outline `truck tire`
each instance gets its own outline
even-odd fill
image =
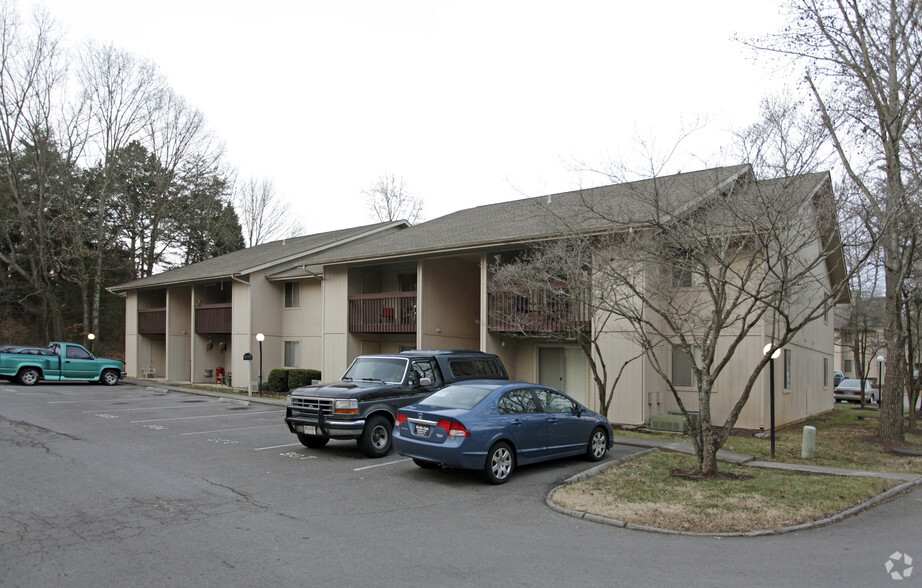
[[[375,415],[367,420],[362,435],[358,441],[359,450],[366,456],[374,458],[379,458],[386,455],[390,452],[392,444],[392,431],[393,427],[390,421],[386,417],[379,415]]]
[[[17,375],[17,379],[20,384],[26,386],[31,386],[36,384],[40,379],[40,373],[36,368],[28,367],[20,370]]]
[[[111,386],[118,384],[119,380],[119,373],[114,370],[108,369],[103,371],[99,379],[99,383],[104,385]]]
[[[298,433],[297,436],[302,445],[309,448],[316,449],[326,446],[330,438],[328,437],[313,435],[307,435]]]

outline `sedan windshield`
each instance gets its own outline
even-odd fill
[[[445,408],[469,410],[475,406],[491,393],[493,389],[479,386],[473,386],[460,385],[456,386],[450,386],[434,393],[422,401],[422,404]]]

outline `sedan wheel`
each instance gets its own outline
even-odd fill
[[[588,445],[586,455],[587,460],[595,462],[595,461],[599,461],[604,457],[608,447],[608,440],[607,435],[602,428],[595,428],[591,436]]]
[[[488,482],[495,485],[505,483],[514,470],[514,456],[511,447],[503,441],[494,445],[488,453],[484,471],[485,476]]]

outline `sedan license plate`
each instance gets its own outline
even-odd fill
[[[298,426],[297,431],[303,434],[314,435],[318,435],[317,427],[313,426],[309,426],[306,425],[302,426]]]
[[[415,434],[418,436],[424,437],[428,436],[430,428],[428,425],[424,425],[416,424],[415,427]]]

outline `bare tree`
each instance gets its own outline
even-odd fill
[[[55,277],[62,269],[57,253],[62,244],[60,229],[68,227],[62,222],[64,215],[48,214],[55,211],[66,213],[65,197],[73,162],[61,159],[52,122],[53,100],[63,81],[65,73],[59,41],[50,17],[43,11],[36,12],[33,29],[25,33],[12,3],[4,1],[0,3],[0,145],[3,186],[0,191],[3,213],[0,218],[0,260],[8,270],[30,286],[26,296],[40,301],[34,307],[37,314],[43,317],[50,331],[45,335],[59,337],[63,334],[62,311],[55,285]]]
[[[303,232],[303,226],[293,212],[289,202],[285,201],[276,190],[271,180],[251,178],[238,187],[234,200],[234,206],[238,213],[243,230],[246,246],[251,247],[274,240],[295,236]]]
[[[720,379],[744,345],[767,338],[773,351],[789,345],[812,322],[825,316],[831,305],[847,291],[847,274],[841,251],[831,179],[825,173],[758,182],[749,166],[744,165],[623,183],[609,187],[582,191],[577,201],[540,200],[544,218],[554,218],[560,237],[579,243],[580,259],[590,259],[593,320],[609,321],[604,336],[628,338],[670,389],[692,432],[701,475],[717,472],[716,452],[726,441],[770,356],[764,355],[750,367],[744,386],[733,390],[735,401],[722,424],[715,423],[711,413],[711,397]],[[541,264],[574,262],[573,249],[538,245],[542,253],[532,258]],[[682,387],[695,388],[694,407],[688,408]],[[700,412],[697,427],[688,415],[693,408]],[[531,268],[540,276],[543,268]]]
[[[918,199],[919,171],[922,167],[920,111],[922,107],[922,4],[916,0],[789,0],[789,24],[782,33],[751,45],[793,58],[806,67],[804,79],[848,178],[856,186],[866,213],[867,225],[879,242],[883,256],[886,308],[885,336],[888,360],[888,376],[882,394],[879,435],[882,440],[901,442],[904,438],[902,411],[905,378],[906,330],[903,321],[902,288],[912,265],[915,248],[908,238],[916,219],[909,213]]]
[[[97,203],[95,267],[92,275],[91,322],[88,328],[94,332],[99,330],[100,298],[104,280],[104,252],[115,244],[112,230],[110,201],[116,181],[117,154],[133,141],[140,140],[151,115],[151,105],[158,103],[160,94],[168,90],[165,81],[153,63],[135,57],[110,45],[89,44],[82,55],[83,62],[77,73],[89,106],[89,127],[93,149],[88,153],[88,157],[97,157],[101,162],[101,180],[96,188]]]
[[[593,287],[592,256],[594,251],[579,239],[563,239],[550,242],[540,247],[528,249],[512,257],[505,255],[498,256],[490,266],[489,307],[491,329],[525,338],[547,341],[576,342],[586,357],[596,390],[601,414],[608,414],[616,388],[626,368],[634,361],[644,356],[642,351],[622,362],[611,378],[606,356],[600,345],[609,329],[610,314],[594,312],[605,302],[596,298],[609,293]]]
[[[374,185],[362,192],[366,198],[372,216],[381,222],[388,222],[398,220],[406,220],[411,224],[416,224],[422,219],[423,203],[422,199],[411,195],[407,190],[404,179],[387,173],[380,176]]]
[[[837,309],[841,322],[839,326],[838,343],[853,359],[856,375],[861,385],[861,404],[863,408],[867,399],[863,393],[875,359],[880,351],[884,349],[883,341],[879,334],[879,330],[883,322],[883,299],[863,296],[861,292],[852,291],[852,301]]]

